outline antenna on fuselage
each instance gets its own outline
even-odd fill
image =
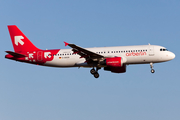
[[[148,45],[151,45],[149,42]]]

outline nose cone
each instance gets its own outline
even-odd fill
[[[171,52],[168,56],[169,56],[170,60],[171,60],[175,58],[175,54]]]

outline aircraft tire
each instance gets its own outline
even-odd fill
[[[99,78],[99,73],[96,72],[94,75],[95,78]]]
[[[151,69],[151,73],[155,73],[155,70],[153,69]]]
[[[95,69],[91,69],[90,72],[90,73],[94,75],[96,73]]]

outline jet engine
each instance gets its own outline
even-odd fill
[[[122,57],[113,57],[111,58],[107,58],[105,59],[105,63],[107,67],[104,67],[104,70],[110,71],[116,73],[122,73],[126,72],[126,65],[124,64],[123,63]]]
[[[114,57],[110,58],[106,58],[105,61],[106,65],[109,67],[122,67],[123,65],[122,57]]]

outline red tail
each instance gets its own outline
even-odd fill
[[[32,51],[41,50],[39,49],[26,37],[16,25],[9,25],[8,27],[12,42],[14,49],[15,52],[18,53],[24,53],[28,51]]]

